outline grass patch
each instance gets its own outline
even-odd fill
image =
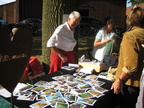
[[[92,48],[94,40],[94,37],[90,36],[84,36],[82,37],[78,37],[78,52],[81,54],[87,55],[85,56],[88,57],[87,49]],[[33,45],[32,52],[32,56],[34,56],[38,58],[38,60],[42,62],[42,37],[40,36],[33,36]]]

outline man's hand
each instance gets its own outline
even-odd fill
[[[122,88],[121,89],[122,84],[118,78],[112,85],[111,90],[112,88],[114,90],[114,94],[119,94],[120,93]]]
[[[63,62],[66,62],[68,60],[67,56],[61,54],[59,57],[60,57]]]

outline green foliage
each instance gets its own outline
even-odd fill
[[[128,4],[129,3],[132,3],[132,5],[141,4],[139,3],[144,3],[144,0],[129,0]]]

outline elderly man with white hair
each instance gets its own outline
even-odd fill
[[[75,63],[75,57],[74,52],[73,50],[77,43],[77,42],[74,37],[74,29],[79,23],[81,19],[80,13],[76,11],[72,11],[74,12],[71,12],[68,18],[67,22],[64,23],[60,25],[56,28],[54,32],[50,38],[47,43],[47,48],[48,46],[51,50],[50,61],[50,69],[48,73],[49,74],[50,74],[57,71],[61,68],[64,63]]]

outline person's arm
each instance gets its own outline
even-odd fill
[[[102,41],[103,37],[104,39],[103,35],[104,37],[103,30],[100,30],[96,35],[95,40],[93,44],[93,46],[99,48],[105,45],[105,44],[110,42],[111,40],[110,39]]]
[[[98,40],[100,39],[95,39],[93,46],[95,47],[99,47],[103,46],[107,43],[108,43],[112,40],[109,39],[104,41]]]
[[[65,62],[68,60],[67,56],[63,55],[58,49],[57,47],[51,47],[51,49],[50,47],[51,51],[55,52],[61,59],[64,63]]]
[[[131,75],[124,72],[122,72],[122,73],[118,79],[113,83],[111,89],[113,89],[115,94],[119,94],[121,91],[121,87],[124,82],[125,84],[125,82],[129,77]]]

